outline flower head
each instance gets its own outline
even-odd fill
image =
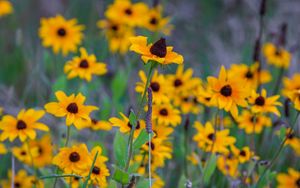
[[[236,119],[238,123],[238,127],[241,129],[244,129],[247,134],[255,133],[257,134],[261,133],[264,127],[270,127],[272,124],[271,118],[262,114],[254,114],[247,110],[243,110],[241,115]]]
[[[178,64],[182,64],[183,62],[183,56],[175,52],[173,52],[173,47],[171,46],[167,46],[166,44],[166,40],[163,38],[160,39],[153,44],[147,44],[147,37],[141,36],[136,36],[138,37],[134,37],[130,38],[131,43],[130,50],[142,55],[141,57],[144,62],[145,63],[146,63],[151,60],[159,63],[164,65],[173,63]]]
[[[284,78],[283,81],[284,87],[282,91],[282,94],[286,97],[290,99],[294,105],[295,109],[300,110],[300,74],[298,73],[295,73],[291,79],[288,78]]]
[[[280,173],[277,175],[278,187],[279,188],[299,188],[300,184],[300,172],[295,170],[289,167],[287,175],[286,173]]]
[[[11,3],[9,1],[5,0],[0,0],[0,18],[6,15],[8,15],[12,13],[13,11],[13,7]]]
[[[43,110],[39,110],[29,109],[28,110],[22,109],[16,117],[9,115],[5,115],[0,122],[0,128],[3,132],[1,134],[1,139],[2,141],[8,139],[12,141],[17,137],[23,142],[28,138],[33,139],[37,138],[36,137],[36,129],[43,131],[49,131],[49,128],[45,124],[38,122],[39,119],[43,117],[45,113]]]
[[[88,106],[84,105],[85,99],[87,98],[80,93],[76,96],[73,94],[69,96],[68,96],[62,91],[58,91],[55,93],[57,100],[58,98],[58,102],[52,102],[45,104],[45,108],[48,113],[52,114],[57,117],[66,117],[66,125],[69,126],[73,123],[76,128],[78,128],[82,125],[82,121],[91,121],[90,116],[89,116],[91,112],[98,109],[96,106]]]
[[[59,51],[62,51],[63,55],[67,55],[69,52],[73,52],[77,51],[77,46],[80,45],[83,37],[82,31],[85,27],[82,25],[77,25],[77,20],[75,19],[67,20],[63,17],[61,15],[57,15],[57,16],[49,18],[42,18],[41,21],[41,26],[39,30],[39,36],[41,37],[43,46],[48,47],[52,47],[53,50],[56,55]]]
[[[170,103],[164,103],[162,104],[153,104],[153,118],[155,121],[156,119],[158,124],[167,126],[170,125],[174,126],[174,127],[180,124],[181,122],[181,120],[180,111],[172,106]]]
[[[290,64],[291,58],[291,54],[287,51],[284,49],[280,47],[276,47],[274,44],[270,43],[266,43],[263,47],[263,52],[268,64],[275,65],[273,66],[279,67],[288,68]]]

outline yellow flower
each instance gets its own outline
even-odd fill
[[[78,144],[80,145],[75,145],[71,147],[66,147],[60,148],[59,152],[53,159],[53,164],[57,166],[65,172],[63,173],[74,173],[80,175],[87,175],[88,173],[87,169],[89,169],[90,165],[92,162],[92,160],[90,156],[87,148],[85,144]]]
[[[2,143],[0,143],[0,155],[6,154],[7,152],[7,150],[4,144]]]
[[[164,167],[166,158],[167,159],[171,159],[172,157],[172,148],[169,143],[157,138],[153,138],[150,143],[148,142],[142,146],[141,150],[145,152],[144,153],[147,157],[148,159],[148,152],[149,148],[151,148],[152,166],[155,168],[160,167]]]
[[[21,169],[15,174],[14,179],[14,187],[17,188],[28,188],[32,187],[43,188],[44,186],[43,182],[39,180],[37,182],[36,177],[32,176],[28,176],[27,172],[25,170]],[[2,188],[11,188],[12,172],[13,171],[9,170],[8,175],[8,179],[6,180],[1,180],[0,186],[1,184]]]
[[[244,163],[250,160],[253,155],[253,151],[252,153],[249,147],[244,147],[241,149],[236,148],[238,147],[232,146],[231,145],[231,150],[232,152],[239,161],[240,163]]]
[[[242,80],[246,80],[245,83],[250,88],[255,90],[257,88],[258,84],[264,84],[270,82],[272,78],[271,74],[266,70],[259,70],[259,65],[257,62],[249,66],[248,66],[244,64],[232,64],[229,70],[228,71],[228,77],[232,78],[230,79]]]
[[[277,176],[278,185],[277,188],[299,188],[300,184],[300,172],[293,169],[294,168],[289,168],[287,174],[283,173],[279,173]]]
[[[84,103],[86,98],[80,93],[76,96],[73,94],[69,96],[65,96],[67,95],[62,91],[58,91],[55,93],[57,100],[58,98],[58,102],[52,102],[45,104],[45,108],[48,113],[52,114],[57,117],[66,117],[66,125],[69,126],[73,123],[76,128],[80,128],[80,125],[82,125],[82,121],[91,121],[89,114],[93,111],[99,109],[95,106],[85,106]]]
[[[170,91],[171,88],[168,85],[163,75],[158,73],[158,72],[159,71],[155,70],[150,82],[149,86],[151,87],[153,96],[153,102],[159,104],[165,102],[169,102],[170,99],[169,98],[167,95]],[[135,90],[142,95],[145,90],[146,83],[147,81],[147,77],[144,71],[139,71],[139,74],[141,81],[142,82],[138,82],[137,81]]]
[[[180,111],[176,109],[169,103],[166,103],[162,104],[153,104],[153,119],[158,121],[156,122],[161,125],[167,125],[165,126],[171,125],[175,127],[181,123],[181,120]]]
[[[166,126],[159,124],[155,121],[152,121],[152,129],[154,134],[154,138],[160,139],[163,140],[168,140],[170,135],[174,132],[174,128]]]
[[[106,64],[99,62],[97,62],[96,56],[93,54],[89,55],[86,50],[87,49],[81,48],[80,49],[81,56],[79,57],[75,57],[71,60],[66,63],[64,67],[64,71],[67,75],[68,79],[71,79],[75,77],[80,77],[78,78],[84,79],[88,81],[91,81],[92,77],[92,75],[102,75],[106,73],[107,71]]]
[[[298,73],[295,73],[291,79],[287,78],[284,78],[283,81],[284,87],[282,91],[282,94],[286,97],[288,98],[293,102],[295,109],[300,110],[300,74]]]
[[[93,148],[91,152],[91,159],[93,160],[98,150],[98,155],[93,168],[92,171],[90,179],[92,182],[92,184],[97,185],[100,187],[107,187],[107,182],[106,178],[110,175],[109,171],[106,166],[104,162],[106,162],[108,159],[106,157],[102,156],[102,151],[101,147],[97,146],[98,147]],[[91,167],[87,170],[89,171]]]
[[[266,43],[263,47],[263,53],[267,61],[267,63],[273,65],[277,67],[288,68],[290,64],[291,60],[291,54],[287,51],[284,49],[280,47],[276,47],[274,44],[270,43]]]
[[[148,8],[146,4],[141,2],[132,4],[130,0],[115,0],[114,4],[110,5],[107,10],[106,9],[105,15],[108,19],[120,22],[120,23],[132,26],[138,26],[142,24],[144,17],[147,13],[148,12]]]
[[[188,114],[191,113],[195,114],[199,114],[199,113],[202,109],[200,105],[199,104],[201,103],[199,103],[194,91],[192,90],[188,91],[182,93],[175,96],[174,97],[173,101],[175,106],[180,107],[180,111],[184,114]]]
[[[91,118],[91,121],[81,121],[79,126],[78,127],[79,130],[85,128],[89,128],[96,131],[101,130],[108,131],[112,129],[112,126],[110,122],[102,120],[96,120],[98,119]]]
[[[151,60],[164,65],[169,64],[175,63],[178,64],[182,64],[183,62],[183,56],[175,52],[173,52],[173,47],[171,46],[166,46],[166,42],[164,38],[162,38],[154,43],[155,44],[147,44],[147,37],[141,36],[136,36],[138,37],[134,37],[130,38],[131,43],[130,50],[142,55],[141,57],[144,62],[145,63],[146,63]]]
[[[275,95],[270,97],[267,97],[267,91],[264,89],[263,88],[261,94],[256,93],[253,89],[251,95],[248,99],[249,103],[253,106],[251,106],[251,111],[254,113],[266,113],[270,112],[275,114],[278,116],[280,116],[280,112],[278,110],[276,106],[282,106],[282,104],[281,103],[277,101],[280,97],[279,95]]]
[[[30,155],[28,152],[28,148],[27,144],[24,144],[20,147],[13,147],[12,150],[12,154],[21,162],[28,165],[31,165],[32,163]]]
[[[239,162],[231,153],[227,155],[220,155],[217,160],[217,166],[218,168],[224,175],[229,176],[233,178],[237,178],[239,174],[239,170],[238,168]]]
[[[70,187],[71,188],[77,188],[81,187],[81,178],[77,177],[68,177],[64,178],[67,183],[69,183]]]
[[[270,127],[272,124],[272,122],[270,118],[261,114],[257,114],[255,115],[249,111],[247,110],[243,110],[242,114],[236,119],[238,123],[238,127],[241,129],[244,129],[247,134],[250,134],[254,132],[257,134],[261,133],[264,127]]]
[[[12,13],[13,12],[13,8],[11,3],[9,1],[5,0],[0,0],[0,18],[6,15],[8,15]]]
[[[233,137],[229,136],[229,129],[220,130],[220,131],[215,130],[210,122],[206,122],[205,126],[203,126],[200,122],[196,121],[193,126],[197,129],[197,133],[192,139],[198,143],[198,147],[202,149],[207,152],[211,152],[216,153],[216,152],[221,153],[228,153],[229,151],[227,147],[232,145],[235,143],[236,139]]]
[[[39,167],[43,167],[51,164],[53,155],[52,152],[53,147],[51,143],[51,139],[49,135],[45,135],[39,140],[33,140],[29,142],[30,150],[31,148],[31,153],[33,158],[33,162],[34,166]]]
[[[97,26],[101,29],[102,29],[104,33],[106,38],[109,42],[109,48],[112,53],[121,52],[119,53],[124,54],[128,51],[130,44],[130,40],[128,39],[136,35],[135,34],[134,29],[124,24],[121,24],[117,21],[105,20],[101,20],[97,22]]]
[[[193,165],[198,165],[199,163],[199,158],[195,152],[190,153],[187,157],[186,155],[186,159],[190,161]]]
[[[39,30],[39,35],[42,40],[42,42],[43,46],[48,47],[52,47],[55,54],[56,54],[61,50],[64,56],[68,54],[70,52],[76,52],[77,50],[77,46],[80,45],[83,38],[82,30],[84,29],[84,25],[77,25],[77,20],[75,19],[67,20],[63,17],[60,15],[55,16],[57,17],[46,18],[42,18],[41,21],[41,26]]]
[[[2,117],[4,118],[0,121],[0,130],[2,130],[1,137],[1,141],[5,140],[9,138],[10,141],[12,141],[17,137],[23,142],[28,138],[33,139],[37,138],[36,137],[36,133],[35,129],[37,129],[43,131],[49,131],[49,128],[44,124],[36,121],[43,117],[45,112],[43,110],[39,110],[29,109],[28,110],[22,109],[16,118],[10,115],[6,115]]]
[[[249,95],[249,89],[245,86],[244,81],[244,80],[229,78],[224,67],[225,66],[222,66],[219,74],[219,78],[211,77],[207,78],[208,82],[208,86],[212,89],[211,102],[216,105],[217,105],[219,109],[223,109],[226,111],[230,111],[233,116],[237,118],[238,112],[238,106],[246,107],[247,105],[246,97]]]
[[[154,176],[152,177],[154,180],[152,186],[152,188],[161,188],[165,187],[165,183],[162,179],[157,173],[153,173],[152,175]]]
[[[162,17],[162,6],[157,6],[149,10],[147,14],[145,14],[145,19],[142,23],[142,26],[149,30],[153,32],[161,32],[165,34],[166,35],[170,35],[172,28],[173,30],[173,25],[169,24],[170,20],[170,18],[168,17]]]
[[[129,134],[131,132],[132,126],[130,123],[129,118],[124,115],[124,114],[120,112],[121,113],[119,113],[122,118],[122,119],[114,117],[110,118],[109,121],[113,126],[116,126],[120,128],[121,129],[119,129],[121,133]],[[137,123],[137,124],[134,131],[134,138],[136,138],[145,127],[145,123],[144,120],[139,120]]]

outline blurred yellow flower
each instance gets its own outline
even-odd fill
[[[7,149],[5,145],[2,143],[0,143],[0,155],[6,154],[7,153]]]
[[[57,117],[66,117],[66,125],[69,126],[73,123],[75,127],[79,129],[82,124],[82,121],[91,121],[90,117],[90,113],[95,110],[98,110],[98,107],[94,106],[88,106],[84,105],[84,103],[86,99],[87,98],[80,93],[75,96],[74,94],[68,96],[62,91],[57,91],[55,94],[58,101],[59,102],[50,102],[48,103],[44,106],[47,112]]]
[[[216,153],[216,152],[225,154],[229,152],[228,146],[230,146],[234,144],[236,140],[237,139],[229,135],[229,129],[220,130],[220,131],[214,129],[211,123],[209,122],[205,122],[207,123],[203,126],[200,122],[196,121],[194,124],[194,128],[195,127],[197,131],[196,135],[194,135],[193,140],[198,143],[198,147],[202,149],[206,152],[209,152]]]
[[[238,127],[241,129],[244,129],[247,134],[251,134],[254,133],[258,134],[261,133],[264,127],[270,127],[272,124],[271,118],[262,114],[256,114],[256,115],[247,110],[243,110],[241,115],[235,119],[238,123]]]
[[[164,38],[162,38],[157,41],[153,44],[147,44],[147,37],[142,36],[139,36],[135,37],[131,37],[130,39],[131,43],[130,50],[142,55],[141,57],[144,62],[145,63],[146,63],[151,60],[164,65],[169,64],[175,63],[176,64],[182,64],[184,59],[183,60],[183,56],[175,52],[173,52],[173,47],[171,46],[166,46],[166,42]]]
[[[219,75],[219,77],[217,78],[210,76],[207,78],[208,84],[208,88],[209,86],[212,90],[210,102],[218,106],[219,109],[223,109],[226,111],[230,111],[234,118],[238,116],[238,106],[245,107],[247,106],[247,102],[246,99],[249,95],[250,93],[249,89],[245,84],[245,80],[237,79],[228,77],[228,75],[224,67],[225,66],[222,66]]]
[[[278,100],[280,97],[280,95],[276,95],[269,97],[267,97],[267,91],[264,89],[263,88],[261,94],[257,93],[253,90],[252,91],[251,95],[248,99],[249,103],[253,106],[251,106],[251,111],[254,113],[268,113],[268,112],[276,114],[278,116],[280,116],[280,112],[278,111],[277,106],[282,106],[282,105]]]
[[[92,75],[102,75],[106,73],[107,71],[106,64],[105,64],[101,62],[97,62],[96,56],[93,54],[89,55],[86,50],[87,49],[81,48],[80,49],[80,53],[81,53],[80,57],[75,57],[71,60],[66,63],[64,67],[64,72],[69,75],[66,77],[69,79],[76,77],[90,81],[91,81],[92,77]]]
[[[247,146],[240,149],[239,149],[233,145],[231,146],[231,150],[234,155],[239,161],[240,163],[244,163],[249,161],[253,155],[253,151],[252,153],[249,147],[247,147]]]
[[[163,103],[161,104],[153,104],[153,118],[155,121],[156,119],[158,124],[168,126],[168,125],[177,126],[181,123],[181,120],[180,111],[172,106],[170,103]]]
[[[128,50],[130,45],[130,41],[129,39],[135,35],[134,29],[124,24],[121,24],[117,21],[105,20],[101,20],[97,22],[97,26],[101,29],[102,29],[104,33],[106,38],[109,42],[109,48],[112,53],[120,52],[121,54],[125,54]]]
[[[11,3],[12,2],[10,2],[6,0],[0,0],[0,18],[6,15],[8,15],[12,13],[13,11],[13,7]]]
[[[224,175],[229,176],[233,178],[237,178],[239,174],[239,170],[238,167],[239,163],[238,159],[234,157],[230,152],[229,154],[225,155],[220,155],[217,160],[217,166],[218,168]]]
[[[199,163],[199,158],[195,152],[194,152],[190,153],[190,154],[186,156],[186,159],[190,161],[193,165],[198,165]]]
[[[263,53],[267,61],[267,63],[273,65],[277,67],[288,68],[290,64],[291,60],[291,54],[286,50],[280,47],[276,47],[274,44],[270,43],[266,43],[263,47]]]
[[[81,44],[83,38],[83,34],[82,31],[85,27],[82,25],[78,25],[76,19],[67,20],[63,17],[61,15],[57,15],[57,16],[49,18],[42,18],[41,21],[41,25],[39,31],[39,35],[42,40],[42,43],[44,47],[52,47],[53,50],[55,54],[59,53],[60,49],[65,57],[69,52],[76,52],[77,50],[77,46]]]
[[[37,121],[44,116],[45,112],[43,110],[39,110],[29,109],[28,110],[22,109],[16,117],[9,115],[5,115],[0,122],[0,128],[3,132],[1,134],[1,139],[2,141],[8,139],[12,141],[17,137],[23,142],[28,138],[33,139],[37,138],[36,137],[36,133],[35,129],[37,129],[43,131],[49,131],[49,130],[48,126],[42,123],[38,122]]]
[[[113,126],[116,126],[120,128],[121,129],[119,129],[121,133],[129,134],[131,132],[132,126],[130,123],[129,118],[125,116],[121,111],[120,113],[119,113],[122,118],[122,119],[115,117],[110,118],[109,121]],[[144,120],[139,120],[134,130],[134,138],[136,138],[145,127],[146,126]]]
[[[277,188],[299,188],[300,184],[300,172],[293,169],[294,168],[289,168],[288,171],[288,173],[279,173],[276,178],[277,178],[278,184]]]
[[[145,15],[147,15],[148,10],[148,6],[144,3],[141,2],[137,3],[133,3],[132,4],[130,0],[115,0],[115,2],[108,7],[105,13],[105,15],[109,20],[118,21],[119,23],[128,25],[133,26],[137,26],[142,25]]]
[[[90,156],[86,145],[84,144],[78,144],[80,145],[75,145],[71,147],[66,147],[60,148],[59,152],[53,159],[52,163],[57,166],[66,173],[74,173],[79,175],[84,176],[88,174],[88,170],[92,161],[91,157]]]
[[[300,75],[299,73],[295,73],[291,79],[290,79],[286,77],[284,78],[283,79],[284,89],[283,87],[282,93],[283,95],[291,100],[294,105],[295,109],[300,110]]]

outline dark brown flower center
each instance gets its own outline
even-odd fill
[[[168,116],[168,110],[164,108],[159,111],[160,115],[164,116]]]
[[[262,106],[265,104],[265,100],[263,96],[260,96],[256,98],[255,101],[255,105]]]
[[[89,63],[88,62],[86,59],[82,59],[79,65],[80,68],[84,68],[85,69],[89,67]]]
[[[15,182],[14,185],[15,188],[17,188],[21,187],[21,184],[19,182]]]
[[[38,149],[38,151],[39,155],[43,154],[43,150],[40,146]]]
[[[198,104],[199,103],[197,98],[195,96],[193,99],[194,104]]]
[[[160,86],[158,82],[151,82],[150,86],[153,92],[158,92],[160,88]]]
[[[150,51],[152,54],[157,56],[161,58],[164,58],[166,56],[167,52],[166,42],[164,38],[162,38],[156,42],[151,46]]]
[[[215,134],[214,133],[210,133],[207,137],[209,140],[214,141],[215,139]]]
[[[21,130],[26,129],[27,125],[26,124],[23,120],[18,120],[17,125],[16,125],[18,130]]]
[[[63,28],[59,28],[57,31],[57,33],[60,37],[64,37],[66,34],[66,30]]]
[[[188,97],[184,97],[183,100],[184,102],[188,102],[189,100],[189,98]]]
[[[300,178],[298,178],[296,182],[295,182],[298,188],[300,188]]]
[[[67,107],[67,111],[71,113],[76,114],[78,111],[78,107],[76,103],[70,103]]]
[[[211,98],[209,97],[203,98],[207,101],[210,101]]]
[[[140,123],[141,122],[137,121],[137,124],[135,129],[140,129]],[[127,126],[131,128],[129,129],[132,129],[132,126],[130,122],[128,122]]]
[[[80,155],[76,152],[72,152],[69,156],[69,160],[72,162],[76,162],[80,160]]]
[[[253,73],[250,71],[248,71],[245,76],[247,76],[245,77],[249,79],[253,78]]]
[[[94,123],[94,125],[98,123],[98,120],[92,118],[91,120],[93,125]]]
[[[226,85],[222,87],[220,91],[221,94],[226,97],[231,96],[232,92],[232,89],[230,85]]]
[[[127,8],[126,10],[125,8],[125,13],[128,15],[132,15],[132,11],[131,8]]]
[[[152,150],[156,149],[155,148],[155,146],[153,142],[150,142],[151,151]],[[149,142],[147,142],[148,147],[149,146]]]
[[[257,118],[255,116],[251,116],[250,120],[252,123],[257,122]]]
[[[277,56],[281,56],[281,51],[278,49],[276,49],[275,54]]]
[[[78,177],[74,177],[74,180],[77,181],[81,178]]]
[[[246,152],[243,150],[241,150],[239,154],[240,155],[244,157],[246,156]]]
[[[294,137],[294,133],[289,133],[287,136],[288,139],[293,139]]]
[[[25,154],[26,156],[26,151],[22,151],[20,154],[24,156]]]
[[[181,86],[183,83],[180,79],[176,79],[174,82],[174,86],[177,87]]]
[[[112,25],[111,28],[113,31],[116,31],[120,28],[116,25]]]
[[[100,168],[99,168],[95,166],[94,167],[92,171],[93,174],[95,174],[99,175],[100,173]]]
[[[154,18],[151,18],[149,23],[153,25],[156,25],[158,22],[157,18],[153,17]]]

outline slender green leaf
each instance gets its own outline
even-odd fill
[[[148,143],[149,136],[146,130],[144,128],[140,133],[138,137],[135,140],[133,144],[134,151],[135,150],[139,150],[147,141]],[[151,138],[153,137],[153,133],[151,133]]]
[[[204,168],[203,177],[204,175],[203,179],[205,184],[209,183],[211,177],[216,168],[216,162],[217,158],[216,154],[212,154],[210,157],[209,161],[207,163]]]
[[[114,154],[116,162],[116,164],[122,168],[124,168],[126,164],[127,154],[128,156],[127,145],[126,145],[128,138],[129,137],[122,134],[119,132],[117,132],[114,138],[114,142],[113,144],[114,150]]]
[[[113,164],[114,170],[115,170],[113,175],[112,178],[114,180],[118,182],[123,185],[124,185],[128,184],[130,180],[130,176],[129,173],[126,172],[118,167],[114,165]]]

